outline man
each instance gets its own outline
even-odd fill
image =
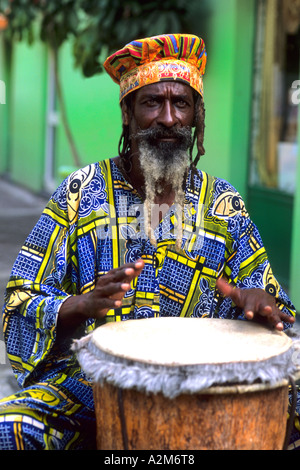
[[[95,444],[95,419],[91,386],[69,349],[72,339],[89,331],[102,322],[162,316],[186,316],[232,318],[263,318],[280,331],[294,322],[294,308],[274,277],[258,232],[248,215],[241,197],[230,184],[199,171],[196,166],[203,152],[204,114],[202,78],[205,70],[206,53],[203,41],[195,36],[175,34],[134,41],[107,59],[104,67],[119,85],[123,124],[118,157],[91,165],[72,174],[54,193],[40,219],[23,246],[14,266],[7,290],[4,311],[4,333],[7,344],[7,351],[22,390],[16,395],[0,402],[0,448],[51,449],[93,448]],[[193,160],[192,149],[197,141],[197,156]]]

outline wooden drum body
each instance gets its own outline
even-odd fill
[[[161,450],[279,450],[283,448],[287,420],[288,392],[287,385],[272,389],[257,390],[242,386],[239,392],[224,389],[221,394],[216,393],[205,394],[181,395],[172,399],[165,397],[161,394],[145,394],[132,389],[122,391],[123,411],[126,422],[122,422],[118,401],[118,388],[109,384],[96,385],[94,389],[97,420],[97,448],[105,450],[140,449]],[[123,435],[123,426],[127,426],[125,432],[127,437]]]
[[[288,377],[294,373],[292,361],[292,341],[284,334],[250,322],[215,319],[173,318],[158,318],[106,324],[95,330],[92,334],[76,343],[78,358],[83,368],[94,382],[94,392],[97,423],[97,444],[99,449],[112,450],[130,449],[165,450],[244,450],[283,449],[288,413]]]

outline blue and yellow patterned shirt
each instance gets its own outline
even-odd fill
[[[7,345],[7,352],[21,386],[53,376],[53,366],[66,375],[72,356],[57,351],[56,336],[56,322],[60,305],[69,295],[78,295],[92,290],[98,278],[113,268],[144,258],[145,266],[140,276],[133,283],[120,308],[108,312],[107,321],[115,321],[160,316],[181,316],[237,318],[243,313],[228,299],[224,299],[216,289],[216,281],[219,276],[224,276],[235,285],[241,288],[262,288],[277,298],[278,307],[291,315],[295,314],[293,305],[274,277],[264,247],[257,229],[248,215],[242,198],[229,183],[199,171],[192,186],[190,173],[186,183],[182,246],[179,250],[175,247],[177,214],[172,206],[155,231],[157,246],[152,245],[143,230],[143,202],[138,194],[126,180],[112,159],[85,167],[69,176],[53,194],[40,219],[26,240],[14,265],[7,289],[4,311],[4,332]],[[84,380],[82,375],[77,371],[73,378],[82,384]],[[96,325],[92,319],[86,326],[86,331],[90,331]]]

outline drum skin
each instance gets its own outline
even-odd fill
[[[287,428],[289,379],[294,373],[292,340],[282,333],[251,322],[230,320],[165,317],[154,319],[130,320],[102,325],[87,337],[82,339],[77,349],[80,363],[93,382],[97,429],[97,448],[105,450],[281,450],[284,446]]]
[[[125,389],[121,391],[113,385],[106,383],[102,385],[96,384],[94,388],[95,403],[97,419],[97,448],[103,450],[180,450],[282,450],[284,442],[287,419],[288,399],[288,383],[274,388],[239,385],[238,389],[222,387],[212,388],[209,393],[187,394],[170,399],[160,394],[145,394],[133,389]],[[121,393],[124,412],[124,420],[123,425],[118,402],[118,393]],[[124,446],[122,426],[126,428],[127,441]]]

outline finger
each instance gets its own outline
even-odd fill
[[[145,260],[140,259],[128,266],[125,266],[125,274],[126,272],[127,276],[131,276],[135,277],[139,275],[143,269],[145,264],[144,261]],[[132,271],[133,269],[133,273]],[[129,272],[130,271],[132,272]]]
[[[275,329],[279,331],[283,331],[284,330],[284,326],[282,322],[279,322],[275,324]]]
[[[252,309],[251,309],[246,310],[245,308],[244,312],[245,316],[248,320],[253,320],[254,316],[254,313]]]
[[[108,310],[112,309],[116,309],[122,305],[122,299],[103,298],[94,304],[93,311],[96,315],[103,316],[103,313],[106,314]]]
[[[293,324],[295,321],[294,317],[288,315],[283,313],[281,313],[280,318],[276,318],[275,322],[274,320],[275,326],[275,328],[280,331],[283,331],[284,329],[284,323],[288,323]]]
[[[285,313],[281,311],[280,312],[280,317],[283,322],[289,323],[293,324],[296,321],[294,317]]]
[[[283,328],[283,322],[291,323],[292,325],[295,321],[295,318],[292,316],[286,313],[281,311],[276,305],[272,305],[268,304],[266,305],[261,305],[259,310],[258,313],[271,319],[271,320],[274,324],[281,323]]]
[[[262,311],[261,315],[265,316],[267,319],[269,324],[271,324],[276,330],[281,331],[284,329],[284,326],[280,318],[280,316],[278,312],[281,312],[276,308],[278,307],[269,308],[271,307],[265,307]],[[271,313],[270,314],[270,309],[271,309]]]
[[[97,286],[96,290],[95,290],[97,297],[102,298],[113,296],[117,294],[121,294],[125,295],[125,293],[131,288],[130,283],[116,283],[112,282],[103,286]]]
[[[127,268],[123,267],[121,268],[117,268],[108,272],[108,273],[103,275],[99,278],[97,282],[104,286],[109,285],[107,284],[114,283],[125,282],[126,278],[129,276],[134,274],[134,269],[132,268]]]
[[[266,318],[269,324],[273,326],[276,330],[281,331],[285,330],[284,329],[284,322],[291,323],[291,324],[295,322],[295,321],[294,317],[283,312],[275,305],[274,306],[268,305],[264,305],[266,306],[261,306],[258,312],[259,315]]]
[[[247,297],[249,298],[246,298],[245,304],[243,308],[245,316],[248,320],[253,320],[255,316],[256,315],[260,313],[259,310],[253,301],[251,297]],[[266,306],[265,315],[266,317],[268,314],[269,307],[267,306]],[[272,312],[272,308],[270,308],[269,314],[273,313]],[[261,313],[264,317],[264,313],[262,312]]]
[[[233,293],[234,288],[226,281],[222,278],[219,278],[216,283],[216,285],[218,289],[223,295],[230,298]]]
[[[238,307],[243,308],[245,318],[249,320],[253,320],[259,314],[267,317],[272,315],[272,306],[268,305],[260,306],[256,305],[255,299],[247,295],[244,294],[249,292],[233,287],[224,280],[225,279],[220,278],[217,282],[217,286],[220,291],[223,295],[232,299],[232,300]],[[277,328],[280,329],[282,328],[279,322],[280,318],[276,321],[272,321],[274,326],[278,324]],[[270,321],[270,318],[267,320]]]
[[[216,285],[219,291],[226,297],[227,297],[231,298],[234,303],[239,307],[244,308],[244,303],[242,302],[241,293],[241,289],[234,287],[228,283],[228,282],[221,278],[219,280],[218,278]]]
[[[127,264],[125,267],[125,275],[122,282],[131,283],[132,280],[139,276],[142,271],[144,267],[144,262],[143,260],[139,260],[135,263],[127,267]]]
[[[134,263],[128,263],[119,268],[115,268],[111,270],[106,274],[100,277],[98,281],[103,286],[108,284],[112,282],[130,282],[135,277],[139,275],[144,267],[144,261],[141,259]]]

